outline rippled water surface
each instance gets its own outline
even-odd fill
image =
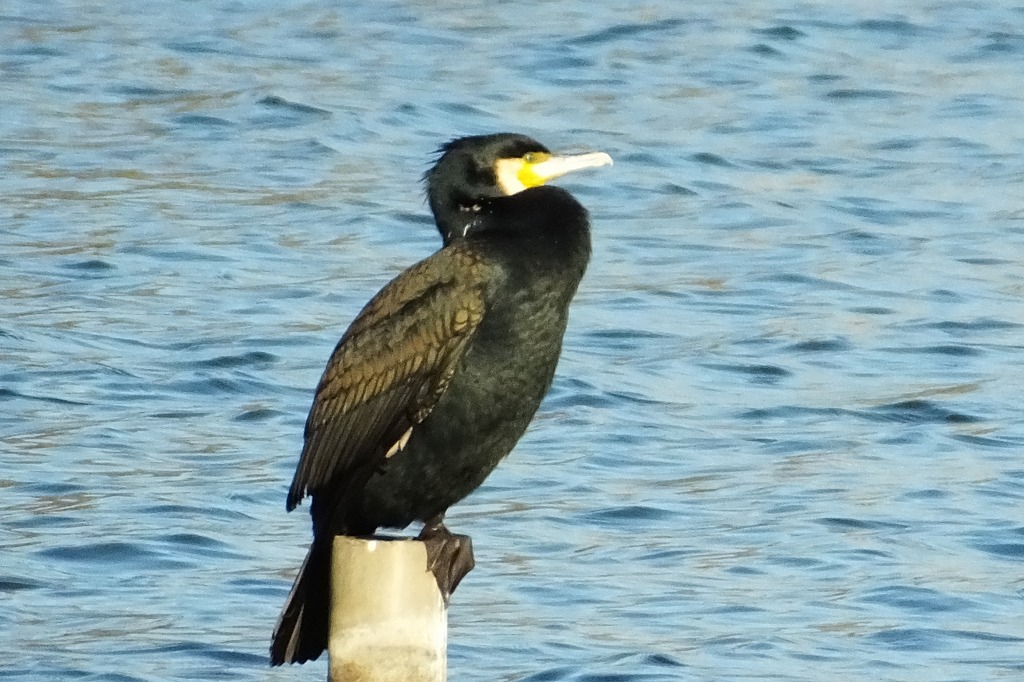
[[[871,2],[376,2],[13,2],[0,5],[0,678],[16,680],[323,680],[325,663],[269,671],[266,653],[271,628],[308,542],[308,516],[283,510],[313,387],[335,341],[365,300],[399,270],[438,247],[418,181],[439,142],[460,134],[517,129],[559,149],[608,151],[617,165],[565,183],[593,212],[595,256],[577,299],[558,379],[531,432],[482,489],[450,512],[451,527],[474,536],[479,566],[459,589],[449,614],[452,681],[875,680],[1012,680],[1024,678],[1024,431],[1020,406],[1024,376],[1024,7],[1006,2],[933,2],[894,14]]]

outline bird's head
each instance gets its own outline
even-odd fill
[[[490,200],[514,195],[576,170],[611,164],[611,158],[605,153],[570,155],[555,155],[534,139],[520,134],[503,133],[459,138],[448,143],[439,150],[440,158],[425,175],[429,202],[445,244],[469,234]]]

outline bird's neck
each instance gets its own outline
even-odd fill
[[[450,197],[443,201],[431,201],[431,207],[438,229],[442,236],[444,244],[447,245],[453,241],[465,237],[481,220],[482,214],[487,210],[481,201],[475,202],[467,198]]]

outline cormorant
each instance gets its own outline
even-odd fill
[[[451,535],[442,522],[447,509],[477,488],[521,438],[552,382],[567,322],[568,309],[591,255],[588,212],[566,191],[543,183],[568,172],[612,163],[606,153],[557,156],[528,136],[506,133],[458,138],[441,147],[436,165],[425,175],[429,202],[445,247],[394,278],[363,308],[336,346],[319,383],[305,427],[304,448],[286,501],[289,512],[308,494],[312,499],[313,542],[277,623],[271,647],[271,665],[316,659],[327,645],[332,537],[336,535],[371,535],[380,527],[403,528],[416,521],[425,523],[421,537],[427,544],[429,561],[445,599],[474,564],[468,537]]]

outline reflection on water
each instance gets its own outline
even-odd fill
[[[267,671],[268,636],[307,541],[308,519],[282,509],[313,387],[336,339],[363,302],[391,275],[438,246],[418,182],[438,143],[454,135],[509,129],[527,131],[555,148],[606,150],[617,160],[612,173],[574,178],[568,186],[593,211],[595,256],[575,307],[559,378],[528,438],[478,493],[450,513],[452,527],[474,536],[479,567],[460,588],[450,613],[452,680],[871,680],[1013,678],[1021,674],[1020,569],[1024,556],[1022,431],[1024,210],[1019,196],[1021,15],[1015,8],[944,3],[892,14],[868,4],[778,4],[752,12],[742,3],[615,5],[391,2],[358,8],[213,2],[190,5],[187,23],[174,5],[70,2],[6,4],[0,17],[0,67],[6,87],[0,128],[0,490],[2,679],[277,680],[323,676],[323,666]]]

